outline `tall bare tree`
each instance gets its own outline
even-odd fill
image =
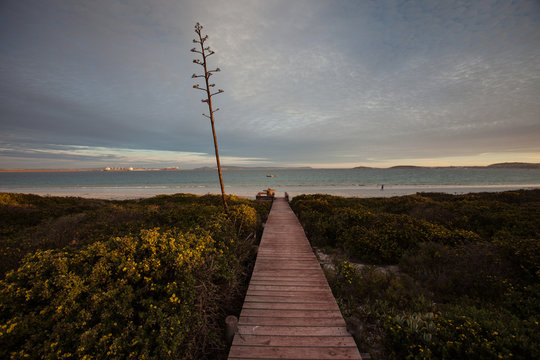
[[[215,72],[220,72],[219,68],[212,70],[208,70],[207,65],[207,58],[215,53],[211,50],[209,46],[205,46],[205,43],[208,39],[208,35],[203,36],[201,32],[203,28],[198,22],[195,26],[195,31],[198,36],[198,39],[194,39],[192,42],[200,44],[200,51],[196,48],[191,49],[192,52],[200,54],[202,57],[202,61],[199,59],[193,59],[194,63],[202,66],[204,70],[204,74],[201,75],[193,74],[191,78],[204,78],[205,82],[205,87],[201,87],[198,83],[192,87],[206,92],[207,98],[201,101],[207,103],[209,111],[209,115],[204,114],[202,115],[210,119],[211,127],[213,136],[218,173],[221,190],[223,204],[225,212],[228,214],[228,207],[225,194],[223,182],[216,135],[214,123],[214,113],[218,111],[219,107],[213,110],[212,103],[212,97],[223,92],[222,88],[213,93],[211,89],[215,87],[215,84],[210,84],[209,79]]]

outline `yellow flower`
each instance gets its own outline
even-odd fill
[[[177,296],[175,296],[177,295],[173,293],[171,297],[170,296],[170,300],[172,303],[176,303],[180,301],[179,300]]]

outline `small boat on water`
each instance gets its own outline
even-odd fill
[[[273,174],[266,174],[266,177],[269,177],[272,178],[276,176]]]

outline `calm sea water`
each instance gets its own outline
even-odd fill
[[[479,191],[493,191],[522,188],[540,188],[540,169],[488,169],[466,168],[402,168],[400,169],[282,169],[278,170],[232,169],[223,171],[224,182],[228,193],[244,196],[254,196],[256,192],[269,187],[293,195],[304,193],[325,193],[352,196],[390,196],[423,191],[439,191],[453,193],[459,193]],[[16,192],[108,198],[133,198],[182,192],[201,194],[219,192],[217,172],[209,170],[183,170],[177,171],[91,172],[38,172],[0,173],[0,192]],[[270,173],[274,177],[266,177]],[[384,190],[380,189],[384,183]]]

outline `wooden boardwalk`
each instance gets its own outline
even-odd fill
[[[251,279],[229,355],[229,359],[362,359],[353,338],[346,330],[346,325],[320,266],[305,235],[304,230],[285,199],[279,198],[274,201],[265,227]]]

